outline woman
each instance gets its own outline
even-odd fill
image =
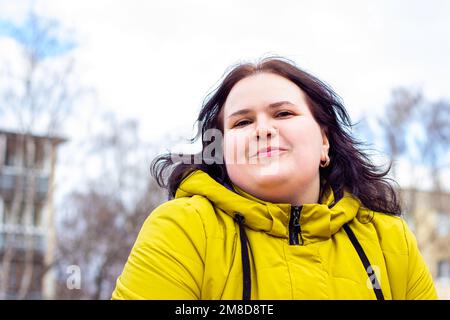
[[[436,299],[436,293],[430,274],[419,252],[415,238],[400,216],[401,209],[394,190],[387,181],[386,174],[372,164],[348,131],[351,126],[347,113],[336,94],[320,80],[296,67],[291,61],[281,58],[265,58],[257,64],[241,64],[234,67],[215,91],[208,96],[198,117],[203,139],[203,152],[176,162],[174,155],[163,155],[152,162],[152,172],[160,185],[168,189],[170,200],[154,210],[144,224],[113,293],[113,299]],[[210,135],[216,132],[213,150]],[[167,182],[163,177],[168,172]]]

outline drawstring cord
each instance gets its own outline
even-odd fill
[[[245,218],[239,214],[235,214],[235,220],[238,224],[240,233],[241,251],[243,267],[243,300],[251,300],[251,280],[250,269],[249,256],[247,244],[247,235],[246,237],[244,222]]]
[[[344,224],[343,228],[347,234],[359,256],[360,259],[363,264],[368,276],[371,281],[374,292],[376,296],[377,300],[384,300],[384,296],[382,292],[380,284],[376,276],[375,272],[371,273],[372,269],[371,263],[369,261],[362,247],[348,224]]]
[[[245,218],[240,214],[235,214],[234,220],[238,223],[239,227],[241,247],[241,255],[243,267],[243,300],[251,300],[251,281],[250,266],[248,248],[247,244],[248,242],[245,230],[244,222]],[[356,237],[351,229],[348,224],[344,224],[343,228],[347,234],[350,239],[360,258],[365,268],[370,279],[372,279],[371,276],[373,276],[373,280],[372,284],[374,292],[376,296],[377,300],[384,300],[384,296],[382,292],[381,287],[377,278],[374,273],[373,275],[369,272],[371,265],[360,244]]]

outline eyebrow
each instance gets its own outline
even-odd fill
[[[269,110],[270,109],[277,108],[281,106],[286,105],[296,106],[296,105],[288,101],[278,101],[280,102],[275,102],[268,105]],[[240,115],[244,115],[247,114],[251,112],[251,109],[246,108],[237,111],[231,114],[231,115],[227,117],[230,118]]]

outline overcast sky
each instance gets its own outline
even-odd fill
[[[420,1],[416,0],[355,1],[216,1],[198,0],[194,1],[80,0],[74,1],[46,0],[38,1],[0,0],[0,18],[22,22],[32,3],[39,14],[59,19],[63,26],[74,31],[79,44],[76,53],[82,83],[95,87],[101,104],[125,117],[141,118],[145,136],[150,137],[158,133],[192,125],[204,96],[216,83],[228,66],[242,60],[251,60],[267,54],[279,54],[288,57],[332,86],[343,99],[352,117],[356,120],[363,111],[377,111],[387,102],[391,88],[401,85],[421,87],[430,99],[449,97],[450,52],[450,2],[443,0]]]
[[[247,1],[214,1],[208,0],[180,1],[46,0],[38,1],[0,0],[0,19],[22,23],[32,4],[39,15],[59,19],[63,26],[75,32],[78,45],[74,53],[76,58],[81,83],[96,89],[99,104],[106,110],[113,110],[122,118],[138,118],[141,122],[143,139],[150,140],[169,132],[190,130],[195,120],[203,98],[215,86],[227,67],[239,61],[256,59],[264,55],[273,54],[283,55],[331,85],[342,98],[353,120],[358,120],[364,113],[377,114],[388,101],[391,89],[396,86],[420,87],[429,100],[449,98],[450,52],[450,1],[442,0],[392,0],[364,1],[360,0],[270,1],[255,0]],[[0,37],[0,57],[8,55],[6,41]]]

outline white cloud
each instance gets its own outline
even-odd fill
[[[137,118],[141,121],[143,137],[148,140],[163,136],[173,131],[190,132],[204,97],[214,86],[228,66],[242,59],[254,59],[266,53],[274,53],[286,56],[331,85],[344,100],[353,119],[357,119],[364,111],[369,114],[378,113],[387,102],[393,85],[423,86],[426,95],[434,99],[449,96],[448,84],[450,47],[450,18],[450,1],[356,1],[248,1],[137,1],[84,0],[72,1],[43,0],[33,2],[39,14],[61,19],[62,24],[76,31],[80,45],[76,52],[82,83],[95,88],[101,105],[118,113],[120,117]],[[0,1],[0,17],[20,20],[27,8],[27,1]]]
[[[450,47],[443,40],[450,27],[447,17],[449,6],[446,2],[390,1],[367,2],[359,1],[280,1],[275,6],[272,2],[250,1],[243,2],[171,1],[152,2],[144,1],[36,1],[38,11],[61,19],[80,34],[82,49],[79,53],[79,63],[85,67],[85,79],[97,88],[102,102],[123,115],[136,116],[144,120],[149,137],[154,132],[168,131],[194,120],[202,98],[229,65],[239,59],[254,58],[268,52],[287,55],[332,85],[345,100],[352,115],[358,116],[361,109],[383,105],[388,97],[390,88],[396,85],[422,85],[434,96],[447,94],[444,78],[450,72],[446,57],[450,55]],[[167,109],[173,110],[170,115],[172,125],[167,123]]]

